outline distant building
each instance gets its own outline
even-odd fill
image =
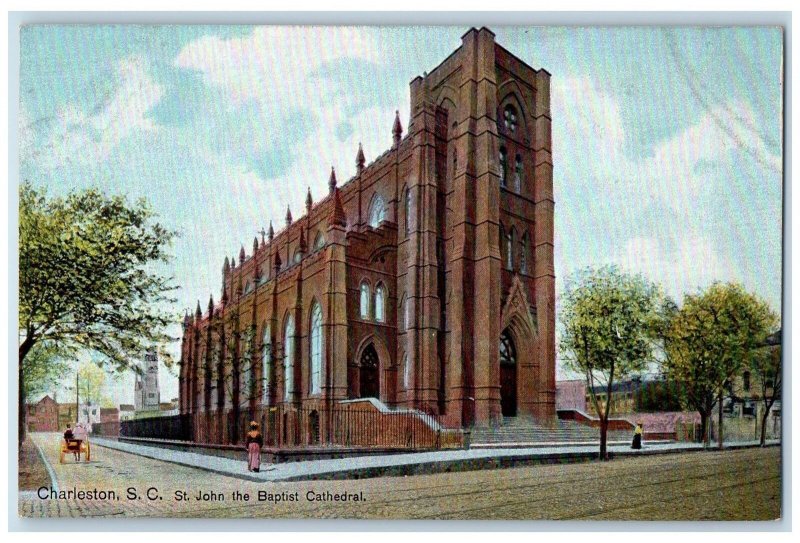
[[[556,384],[556,410],[577,410],[582,412],[586,412],[587,400],[586,383],[582,378],[575,380],[570,380],[558,381]]]
[[[111,408],[100,408],[100,422],[103,423],[115,422],[119,422],[120,418],[120,413],[119,408],[113,407]]]
[[[57,402],[47,394],[46,396],[34,404],[26,404],[27,416],[27,427],[29,432],[47,432],[58,431],[59,427],[58,413],[59,413]]]
[[[159,411],[161,402],[160,397],[158,374],[158,358],[155,350],[150,350],[145,355],[144,365],[141,369],[141,373],[137,373],[135,384],[135,393],[134,398],[136,411]]]
[[[130,404],[121,404],[119,408],[119,415],[120,421],[124,421],[131,420],[135,418],[135,406]]]
[[[63,431],[67,424],[74,425],[77,421],[77,411],[76,403],[60,403],[58,406],[58,428]]]

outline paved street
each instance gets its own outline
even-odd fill
[[[507,469],[342,481],[250,482],[96,446],[92,463],[58,465],[57,434],[34,434],[54,471],[59,489],[116,492],[114,500],[41,499],[29,493],[20,496],[20,515],[27,516],[223,517],[429,519],[664,519],[687,520],[716,519],[774,519],[780,517],[780,448],[660,455],[619,459],[606,464],[593,463],[546,465]],[[196,501],[199,492],[221,496],[222,500]],[[233,491],[250,494],[250,501],[233,501]],[[347,493],[364,501],[330,501]],[[158,489],[152,500],[146,497],[147,488]],[[185,492],[188,501],[176,500],[176,492]],[[258,501],[259,490],[270,500]],[[129,487],[137,496],[128,499]]]

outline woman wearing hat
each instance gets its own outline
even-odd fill
[[[259,472],[260,470],[260,456],[261,448],[263,445],[263,437],[259,430],[259,425],[254,421],[250,421],[250,430],[246,436],[246,448],[248,452],[248,471]]]
[[[635,427],[634,436],[631,448],[638,450],[642,448],[642,442],[643,428],[641,422],[637,422]]]

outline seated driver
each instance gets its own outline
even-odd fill
[[[80,461],[80,448],[82,442],[88,439],[88,433],[83,422],[78,422],[74,430],[73,434],[74,438],[77,442],[77,448],[76,459]]]

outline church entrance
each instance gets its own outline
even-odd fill
[[[501,334],[500,341],[500,382],[501,412],[504,417],[512,417],[517,415],[517,359],[516,352],[513,340],[507,330]]]
[[[370,397],[379,398],[380,389],[379,384],[379,371],[378,356],[374,347],[371,343],[363,351],[360,362],[359,377],[360,392],[359,396],[362,398],[368,398]]]

